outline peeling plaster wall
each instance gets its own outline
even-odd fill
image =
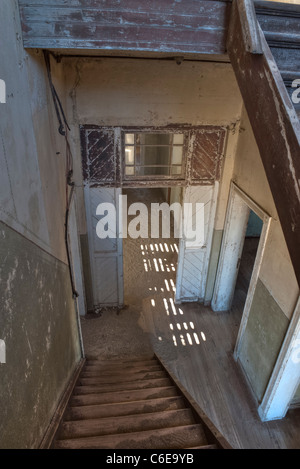
[[[262,399],[283,341],[299,295],[299,289],[274,203],[253,133],[246,113],[244,110],[241,122],[240,133],[235,161],[233,179],[240,188],[266,212],[272,217],[271,225],[259,275],[259,279],[254,296],[249,318],[241,349],[240,361],[248,377],[258,401]]]
[[[0,448],[36,448],[39,444],[65,388],[80,358],[80,349],[75,305],[72,297],[64,238],[65,182],[64,139],[57,136],[57,125],[50,102],[43,59],[40,53],[27,54],[23,49],[19,21],[19,14],[16,0],[3,0],[0,4],[0,64],[0,78],[6,81],[6,104],[0,104],[0,300],[0,338],[6,342],[6,364],[0,365]],[[58,71],[54,71],[54,78],[59,92],[63,95],[63,80]]]

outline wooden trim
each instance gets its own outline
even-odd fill
[[[241,197],[247,206],[261,218],[263,222],[263,226],[257,251],[247,295],[237,339],[234,352],[234,359],[237,361],[239,357],[242,340],[245,333],[253,300],[256,287],[258,281],[267,241],[270,229],[272,218],[264,211],[237,186],[236,184],[232,183],[232,189],[230,197],[232,201],[235,194]]]
[[[85,359],[81,359],[74,372],[65,390],[62,395],[55,412],[48,427],[44,436],[40,444],[38,449],[50,449],[60,423],[62,419],[68,403],[80,374],[82,370],[86,360]]]
[[[279,217],[297,280],[300,286],[300,182],[300,123],[277,66],[264,36],[261,31],[261,39],[263,50],[263,55],[250,54],[243,45],[242,19],[237,4],[245,0],[234,0],[232,6],[232,13],[230,30],[228,38],[228,52],[239,86],[260,153],[263,164]]]
[[[252,0],[245,0],[242,2],[238,2],[237,6],[242,22],[242,31],[244,42],[245,49],[253,54],[262,54],[262,47],[255,10],[254,5]]]
[[[170,379],[179,390],[189,407],[191,407],[195,417],[203,426],[209,444],[215,443],[220,449],[234,449],[204,412],[199,405],[189,393],[157,353],[155,353],[154,356],[158,360],[169,376]]]
[[[230,9],[230,0],[185,0],[184,2],[171,0],[154,0],[150,2],[135,0],[129,0],[121,2],[116,0],[102,0],[98,2],[94,0],[54,0],[50,2],[46,0],[19,0],[20,16],[23,34],[23,45],[27,48],[62,49],[79,49],[105,51],[135,51],[154,52],[158,55],[162,53],[185,54],[189,53],[226,56],[226,40],[228,20]]]

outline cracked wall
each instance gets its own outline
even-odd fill
[[[64,236],[65,194],[65,141],[57,133],[57,123],[52,104],[49,100],[48,84],[42,53],[34,51],[30,56],[23,49],[17,4],[16,0],[4,0],[0,5],[0,38],[3,45],[0,50],[1,77],[6,83],[6,104],[0,104],[0,260],[0,339],[6,342],[6,363],[0,365],[0,448],[34,448],[38,447],[63,392],[80,358],[80,350],[75,303],[72,297]],[[63,95],[63,81],[58,72],[54,76],[59,94]]]

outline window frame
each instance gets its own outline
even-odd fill
[[[187,156],[189,137],[189,132],[183,129],[165,129],[159,130],[154,128],[152,129],[131,129],[127,128],[122,130],[121,139],[121,144],[122,178],[124,182],[132,182],[147,181],[151,182],[164,181],[185,181],[186,177],[186,170]],[[183,135],[183,145],[172,144],[166,145],[156,145],[159,146],[167,146],[172,149],[174,145],[182,147],[182,154],[181,173],[173,175],[172,174],[164,175],[130,175],[126,174],[126,167],[136,167],[136,165],[130,165],[126,164],[125,153],[126,146],[131,146],[135,149],[137,145],[136,142],[136,134],[152,134],[173,135],[178,134]],[[168,167],[170,173],[172,169],[172,166],[176,167],[181,165],[172,165],[171,163],[172,153],[170,153],[169,165],[149,165],[149,167]],[[125,144],[125,138],[126,134],[135,134],[134,144]],[[141,167],[147,167],[147,165],[138,165]],[[148,147],[152,145],[144,145]]]

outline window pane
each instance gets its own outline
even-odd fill
[[[130,164],[134,164],[134,147],[128,147],[128,145],[125,149],[125,163],[126,165]]]
[[[126,166],[125,170],[125,174],[128,175],[134,175],[134,166]]]
[[[183,147],[181,146],[177,146],[179,147],[173,147],[172,158],[172,164],[181,164],[182,162]]]
[[[137,154],[140,154],[139,163],[141,165],[169,165],[170,163],[169,159],[170,151],[170,146],[163,147],[149,146],[137,146]]]
[[[126,144],[130,144],[130,145],[134,144],[134,134],[125,134],[125,142]]]
[[[169,174],[169,167],[160,167],[146,166],[136,167],[137,171],[137,175],[140,176],[168,176]]]
[[[147,145],[170,145],[172,136],[172,134],[159,134],[145,133],[143,134],[137,134],[137,142],[138,144]]]
[[[173,144],[178,144],[182,145],[184,142],[184,134],[174,134],[173,137]]]
[[[181,175],[182,170],[182,166],[172,166],[172,175]]]

